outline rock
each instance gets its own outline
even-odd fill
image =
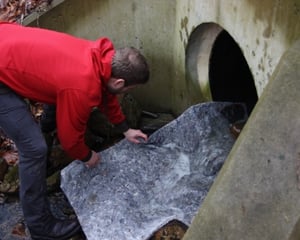
[[[111,142],[118,141],[124,137],[122,132],[109,122],[107,118],[99,109],[95,108],[92,112],[89,119],[87,126],[88,126],[87,130],[85,134],[85,141],[88,146],[95,151],[102,150],[113,143]],[[135,99],[131,94],[126,93],[119,97],[120,104],[123,112],[126,117],[126,121],[131,128],[139,128],[141,116],[142,111],[138,103]]]
[[[99,109],[95,108],[92,112],[89,119],[88,123],[88,127],[90,131],[96,135],[100,136],[104,138],[110,138],[122,134],[121,132],[114,128],[113,124],[110,123],[107,118]],[[122,111],[126,117],[126,119],[128,123],[131,128],[136,128],[138,127],[142,111],[138,103],[133,96],[127,93],[123,95],[119,99],[122,110]]]
[[[47,181],[47,192],[53,192],[58,190],[60,185],[60,171],[57,171],[52,174],[52,175],[48,177],[46,183]]]
[[[142,110],[139,104],[135,98],[130,94],[129,93],[125,93],[122,97],[120,101],[120,104],[123,112],[126,117],[126,119],[128,123],[131,128],[138,128],[139,124],[141,118]]]
[[[230,130],[234,137],[237,138],[238,138],[238,137],[240,134],[243,128],[246,123],[246,121],[242,121],[240,122],[236,122],[230,125]]]
[[[8,169],[8,165],[6,161],[4,160],[6,159],[0,158],[0,181],[3,181],[4,179],[4,177]]]
[[[0,182],[0,192],[3,193],[17,194],[19,189],[19,184],[18,169],[18,165],[14,165],[16,166],[10,166],[6,174],[5,175],[3,182]]]
[[[98,110],[99,109],[94,109],[90,115],[90,117],[88,123],[88,130],[95,134],[95,135],[100,136],[104,138],[110,138],[112,134],[112,130],[113,126],[108,120],[105,115]]]
[[[74,209],[82,226],[88,240],[109,240],[113,239],[132,240],[146,240],[156,231],[170,221],[177,220],[188,226],[191,222],[233,145],[235,139],[231,134],[229,128],[230,123],[246,117],[244,105],[228,103],[214,102],[192,106],[180,116],[152,134],[147,143],[136,145],[124,140],[113,146],[101,152],[101,163],[95,168],[89,169],[80,161],[74,161],[61,171],[61,186]]]
[[[168,223],[156,232],[153,235],[149,240],[181,240],[183,237],[187,229],[187,226],[184,224],[176,220],[175,220]]]
[[[172,114],[168,113],[151,113],[153,114],[152,118],[149,114],[144,114],[148,112],[144,111],[143,110],[143,115],[144,115],[141,119],[140,128],[143,132],[147,134],[151,134],[165,125],[170,122],[174,120],[175,118]]]
[[[5,203],[7,199],[7,197],[4,193],[0,193],[0,205]]]

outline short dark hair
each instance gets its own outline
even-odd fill
[[[115,78],[121,78],[125,80],[125,86],[129,86],[139,84],[143,84],[147,82],[149,78],[150,73],[149,72],[149,67],[147,63],[146,59],[136,48],[132,47],[126,47],[117,49],[116,50],[112,60],[112,71],[111,76]]]

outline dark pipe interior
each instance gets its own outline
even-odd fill
[[[241,50],[238,45],[227,31],[223,30],[217,37],[213,46],[210,58],[209,77],[212,99],[216,101],[245,102],[249,116],[258,99],[258,98],[253,77]]]

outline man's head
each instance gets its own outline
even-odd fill
[[[146,83],[149,79],[149,68],[146,60],[144,56],[136,49],[132,47],[121,48],[116,50],[112,60],[112,70],[111,77],[109,81],[107,86],[109,91],[113,93],[122,93],[138,85]]]

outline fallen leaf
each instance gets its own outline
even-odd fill
[[[15,235],[19,236],[20,237],[26,237],[26,228],[24,223],[22,222],[18,223],[17,223],[12,230],[12,234]]]

